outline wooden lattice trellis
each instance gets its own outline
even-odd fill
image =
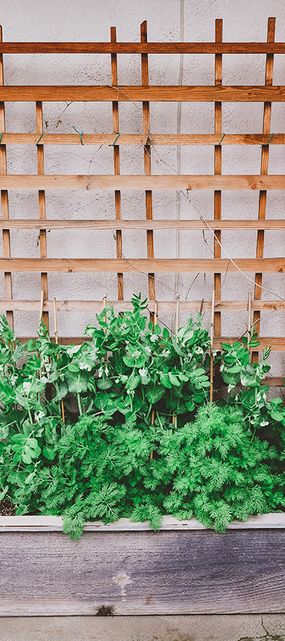
[[[88,43],[69,43],[35,42],[23,43],[3,42],[1,30],[0,44],[0,179],[2,213],[1,224],[4,256],[0,259],[0,269],[4,272],[5,300],[1,300],[1,306],[13,324],[13,312],[21,310],[39,310],[41,304],[45,323],[53,309],[54,302],[48,298],[48,272],[117,272],[117,308],[121,310],[129,308],[129,302],[124,299],[124,273],[137,270],[148,274],[148,291],[151,313],[154,318],[159,304],[159,311],[176,311],[176,300],[157,301],[155,283],[156,273],[200,272],[214,274],[214,345],[219,346],[221,339],[221,312],[247,311],[249,304],[248,300],[223,301],[221,278],[222,273],[242,271],[251,274],[253,295],[251,307],[256,328],[260,331],[260,315],[263,310],[277,310],[285,307],[285,301],[280,297],[273,300],[262,300],[263,274],[285,271],[285,258],[264,258],[265,231],[285,229],[285,219],[266,219],[267,190],[285,190],[285,175],[268,175],[270,145],[285,145],[285,133],[270,133],[272,102],[285,102],[285,86],[273,86],[273,70],[274,54],[285,54],[285,43],[275,42],[275,18],[268,18],[267,42],[225,43],[222,38],[222,20],[216,20],[215,42],[205,43],[148,42],[146,21],[141,26],[140,43],[117,42],[116,29],[111,27],[110,42]],[[101,53],[110,54],[112,85],[102,86],[4,86],[3,54],[48,54]],[[101,134],[45,133],[43,126],[43,103],[59,101],[87,102],[108,101],[112,103],[113,132]],[[215,58],[215,86],[150,86],[149,81],[148,54],[183,54],[213,54]],[[115,196],[115,220],[56,219],[48,220],[46,216],[46,189],[111,189]],[[46,175],[44,169],[44,149],[46,145],[113,145],[113,175]],[[158,134],[150,130],[150,102],[214,102],[214,134]],[[47,258],[47,230],[76,229],[116,229],[116,258]],[[152,175],[151,161],[152,145],[214,145],[214,175]],[[155,189],[164,190],[182,190],[209,189],[214,191],[214,209],[212,219],[204,220],[156,219],[151,191]],[[154,244],[155,230],[212,230],[214,258],[210,259],[155,259]],[[251,53],[266,54],[265,77],[264,86],[226,86],[222,84],[222,55],[227,54],[246,54]],[[246,134],[223,134],[222,117],[223,102],[262,102],[264,106],[262,133]],[[224,145],[261,145],[261,167],[259,175],[222,175],[222,149]],[[222,218],[222,190],[248,190],[259,191],[258,219],[228,220]],[[253,230],[257,231],[256,258],[222,258],[222,230]],[[5,133],[5,106],[6,102],[35,102],[35,133]],[[6,145],[37,145],[37,175],[7,175]],[[29,189],[38,191],[39,219],[9,219],[9,190]],[[12,258],[9,232],[14,229],[40,230],[39,258]],[[41,289],[38,300],[14,300],[13,295],[13,272],[37,272],[41,274]],[[141,61],[141,86],[118,86],[118,54],[139,54]],[[128,190],[138,189],[145,191],[145,220],[123,220],[121,212],[121,189]],[[142,104],[142,134],[120,134],[119,103],[135,101]],[[130,176],[120,175],[120,145],[142,145],[144,164],[144,175]],[[147,242],[147,258],[125,259],[123,251],[123,234],[126,229],[145,230]],[[58,310],[101,310],[103,301],[57,300]],[[276,352],[285,350],[285,337],[261,337],[260,350],[269,344]],[[182,301],[178,304],[180,312],[200,309],[200,301]],[[204,301],[204,309],[212,309],[212,300]],[[274,378],[271,383],[280,384],[281,378]]]

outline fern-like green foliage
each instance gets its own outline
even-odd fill
[[[96,326],[86,328],[91,340],[80,345],[57,345],[51,341],[45,327],[41,325],[38,338],[25,344],[19,343],[5,319],[0,320],[0,499],[10,500],[18,514],[34,513],[64,515],[64,530],[75,538],[79,537],[87,520],[113,521],[121,517],[149,521],[154,529],[159,529],[162,515],[168,513],[180,518],[196,517],[204,524],[223,531],[233,519],[246,519],[249,515],[284,509],[285,409],[281,398],[270,399],[263,380],[269,369],[267,351],[258,363],[252,363],[249,350],[256,338],[223,346],[223,353],[217,360],[229,392],[228,398],[218,404],[208,404],[209,384],[209,335],[200,318],[191,320],[174,335],[166,328],[162,329],[149,323],[146,316],[147,301],[135,295],[132,310],[116,315],[112,308],[106,307],[98,317]],[[63,421],[62,402],[65,410]]]
[[[167,433],[162,437],[161,450],[165,460],[166,469],[170,468],[173,474],[171,491],[164,501],[165,511],[185,519],[193,514],[203,523],[223,531],[233,519],[245,520],[249,515],[267,512],[285,505],[282,487],[284,480],[281,473],[274,475],[269,464],[279,458],[275,447],[253,435],[239,407],[220,407],[209,404],[199,410],[195,421],[184,426],[175,435],[180,447],[175,454],[175,460],[172,454],[171,442],[173,434]]]

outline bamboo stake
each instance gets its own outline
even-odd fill
[[[55,342],[58,346],[59,343],[58,338],[58,325],[57,314],[56,297],[54,297],[53,300],[54,321],[54,328]]]
[[[179,319],[180,301],[179,297],[178,295],[176,302],[176,306],[175,323],[175,333],[177,337],[179,326]]]
[[[103,298],[103,312],[105,309],[107,304],[108,298],[106,293]],[[106,313],[104,315],[104,320],[106,323],[107,318]],[[106,327],[104,330],[104,333],[106,333]]]
[[[213,355],[214,343],[214,332],[215,310],[215,290],[213,287],[212,299],[211,314],[210,337],[210,399],[209,397],[210,402],[213,402],[214,382],[214,359]]]
[[[252,296],[251,292],[249,292],[248,297],[248,325],[247,330],[248,328],[248,333],[250,333],[252,324]]]
[[[248,347],[251,352],[249,345],[251,336],[252,320],[252,295],[250,291],[248,294],[248,314],[247,333],[247,337]]]
[[[54,320],[54,328],[55,342],[57,346],[59,344],[58,331],[58,327],[57,310],[56,297],[54,297],[53,300]],[[65,414],[64,403],[63,398],[60,403],[61,409],[61,415],[63,423],[65,423]]]
[[[45,291],[41,290],[40,301],[40,305],[39,320],[39,324],[41,323],[43,314],[44,297],[44,292]]]
[[[179,296],[177,296],[176,304],[175,321],[175,334],[177,337],[179,326],[179,305],[180,303]],[[177,428],[177,415],[175,414],[173,414],[172,418],[172,422],[175,428]]]
[[[153,324],[154,328],[157,324],[158,318],[158,303],[155,299],[154,304],[153,320]],[[156,414],[154,409],[152,409],[151,414],[151,425],[153,426],[155,422],[155,418]],[[154,452],[153,450],[150,454],[150,460],[153,460],[154,458]]]
[[[155,299],[154,306],[154,326],[156,326],[158,321],[158,303]]]

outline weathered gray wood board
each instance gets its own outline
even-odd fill
[[[2,532],[0,540],[0,616],[57,615],[94,615],[103,606],[110,606],[117,615],[138,614],[199,614],[222,613],[285,613],[285,538],[284,529],[255,529],[234,529],[222,534],[207,530],[163,531],[157,533],[148,531],[95,531],[87,531],[79,542],[74,542],[60,532]]]

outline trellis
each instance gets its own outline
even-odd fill
[[[120,311],[126,309],[131,305],[124,297],[124,274],[136,270],[148,274],[149,308],[153,319],[159,313],[177,310],[177,300],[160,301],[156,298],[156,273],[196,272],[213,274],[214,299],[203,301],[203,309],[213,311],[213,345],[219,347],[221,340],[221,316],[222,312],[252,311],[254,326],[260,332],[260,317],[263,310],[284,310],[285,302],[280,296],[269,300],[262,300],[263,273],[282,273],[285,269],[285,258],[264,258],[265,231],[285,229],[285,219],[266,219],[267,190],[285,190],[285,175],[268,175],[270,145],[285,145],[285,133],[271,133],[272,102],[285,102],[285,86],[273,86],[273,73],[274,54],[285,54],[285,43],[275,42],[275,18],[268,18],[267,42],[231,43],[222,42],[222,20],[216,20],[215,42],[148,42],[146,21],[141,24],[140,42],[117,42],[116,27],[111,27],[110,42],[60,43],[45,42],[3,43],[1,30],[0,55],[0,180],[2,211],[1,225],[4,254],[0,260],[0,269],[4,272],[5,296],[0,305],[1,310],[6,312],[11,323],[15,311],[41,309],[46,325],[54,308],[54,301],[49,299],[48,276],[49,272],[115,272],[117,276],[117,301],[112,301]],[[4,86],[3,54],[41,54],[66,54],[87,53],[110,54],[112,84],[103,86]],[[59,101],[88,102],[107,101],[112,104],[113,131],[108,133],[46,133],[43,126],[43,103]],[[190,54],[213,54],[215,58],[215,86],[150,86],[149,81],[148,54]],[[115,200],[115,220],[56,219],[48,220],[46,216],[46,191],[50,189],[112,189]],[[46,175],[44,167],[44,149],[46,145],[113,145],[113,175]],[[214,133],[194,134],[159,134],[150,130],[150,102],[214,102]],[[75,229],[116,230],[116,258],[49,258],[47,254],[47,230]],[[152,175],[152,145],[214,145],[214,175]],[[152,195],[153,189],[166,190],[184,190],[209,189],[214,191],[214,207],[212,219],[156,219]],[[213,259],[178,258],[164,259],[155,257],[154,242],[155,231],[162,230],[211,230],[213,239]],[[246,54],[250,53],[266,54],[264,86],[228,86],[222,84],[222,56],[226,54]],[[223,133],[222,106],[224,102],[260,102],[264,104],[262,132],[253,134]],[[222,175],[222,150],[224,145],[261,145],[261,167],[259,175]],[[243,219],[227,220],[222,218],[222,191],[233,190],[256,190],[260,193],[257,220]],[[242,257],[222,258],[222,234],[223,230],[256,230],[256,257],[251,259]],[[35,102],[35,133],[5,133],[5,102]],[[37,145],[37,175],[8,175],[6,148],[10,144]],[[39,219],[13,219],[9,217],[9,190],[35,189],[38,193]],[[253,299],[223,301],[221,277],[223,273],[238,271],[251,274],[253,281]],[[11,254],[10,232],[14,229],[40,230],[39,258],[14,258]],[[13,297],[13,272],[36,272],[41,274],[41,289],[38,300],[18,300]],[[137,189],[145,191],[145,220],[128,220],[121,218],[121,189],[128,190]],[[118,85],[118,68],[117,57],[121,54],[139,54],[141,61],[141,86]],[[140,134],[120,133],[119,103],[135,101],[142,104],[143,129]],[[141,145],[144,159],[144,175],[130,176],[120,175],[120,148],[124,145]],[[147,258],[125,258],[123,251],[123,230],[140,229],[146,233],[147,245]],[[99,311],[102,307],[102,300],[57,300],[57,310],[79,311]],[[260,350],[269,344],[276,351],[285,351],[285,337],[260,337]],[[179,312],[191,312],[200,308],[202,301],[180,300]],[[282,378],[273,378],[271,384],[281,384]]]

